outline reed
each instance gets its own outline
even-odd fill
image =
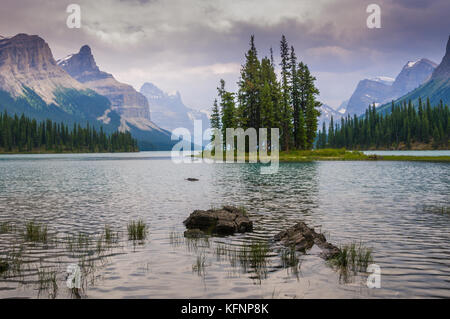
[[[33,242],[41,242],[46,243],[48,239],[48,234],[47,225],[44,225],[31,221],[26,223],[24,237],[26,241]]]
[[[358,271],[366,271],[368,265],[373,262],[372,249],[366,247],[360,242],[358,243],[353,243],[346,245],[340,247],[340,252],[334,258],[330,260],[331,264],[337,267],[349,270]]]
[[[145,222],[141,219],[137,221],[130,221],[127,226],[129,240],[145,240],[147,236],[148,231],[148,227]]]

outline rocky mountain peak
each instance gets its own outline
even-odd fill
[[[83,45],[80,49],[79,54],[82,55],[91,55],[92,57],[91,47],[90,49],[89,45]]]
[[[24,93],[24,87],[34,90],[45,102],[50,103],[54,102],[54,91],[58,88],[62,87],[66,88],[85,89],[82,85],[73,79],[57,65],[52,53],[48,45],[43,39],[36,35],[29,35],[21,33],[13,37],[0,39],[0,89],[6,91],[14,96],[22,96]]]
[[[0,40],[0,66],[7,64],[11,66],[16,66],[19,70],[38,69],[46,68],[49,65],[55,66],[56,64],[48,44],[43,39],[36,35],[29,35],[22,33],[10,38],[5,38]],[[19,50],[22,54],[16,54]]]
[[[121,128],[129,130],[128,124],[133,123],[133,126],[139,126],[144,130],[154,126],[150,119],[150,112],[147,100],[143,95],[139,93],[130,85],[118,81],[109,73],[101,71],[97,65],[91,49],[88,45],[84,45],[80,49],[78,53],[70,55],[65,58],[58,61],[59,65],[78,81],[84,84],[95,91],[99,94],[107,97],[110,101],[113,110],[120,114],[124,123]]]
[[[392,86],[392,98],[396,98],[401,96],[415,89],[428,80],[433,72],[437,65],[437,64],[425,58],[420,59],[415,61],[408,61],[404,66],[401,72],[397,76]]]
[[[140,89],[140,93],[145,95],[148,98],[152,97],[156,98],[160,98],[165,96],[165,92],[162,91],[162,90],[152,83],[148,82],[145,82],[141,87]]]
[[[446,48],[446,56],[450,55],[450,35],[449,37]]]
[[[437,68],[435,70],[432,76],[432,79],[438,79],[438,80],[450,78],[450,35],[449,37],[446,48],[446,52],[441,62]]]
[[[59,66],[60,66],[73,77],[80,82],[83,83],[96,80],[108,78],[112,77],[111,74],[106,73],[101,71],[97,65],[93,55],[91,49],[88,45],[83,45],[80,49],[78,53],[70,55],[65,58],[57,61]]]

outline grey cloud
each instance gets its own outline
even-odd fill
[[[446,0],[423,1],[413,0],[392,1],[386,0],[370,1],[350,0],[334,1],[330,0],[308,1],[293,0],[275,1],[250,1],[156,0],[78,1],[82,8],[82,30],[65,28],[66,6],[77,1],[3,0],[0,15],[0,35],[11,35],[21,32],[40,35],[48,42],[57,58],[78,51],[82,44],[89,44],[92,48],[97,61],[102,69],[117,75],[120,79],[139,88],[143,81],[152,81],[170,91],[179,90],[187,103],[193,107],[203,108],[210,105],[216,93],[217,82],[223,76],[232,88],[238,79],[239,72],[219,74],[215,70],[243,63],[243,55],[247,49],[250,35],[255,34],[259,56],[268,55],[272,46],[277,57],[280,38],[284,33],[291,44],[295,46],[298,57],[306,62],[317,76],[322,99],[327,102],[347,99],[359,78],[380,75],[395,76],[407,60],[424,57],[440,62],[450,28],[448,16],[450,1]],[[366,28],[366,5],[377,1],[382,11],[382,29],[373,30]]]

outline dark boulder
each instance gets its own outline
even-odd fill
[[[199,181],[199,179],[195,178],[186,178],[187,181],[193,181],[191,182],[195,181]]]
[[[9,270],[9,264],[7,262],[1,261],[0,262],[0,274]]]
[[[275,235],[274,240],[279,241],[284,245],[288,247],[295,247],[296,250],[304,252],[309,249],[313,247],[314,244],[323,250],[322,251],[321,255],[324,259],[328,259],[332,258],[338,254],[340,250],[337,247],[326,241],[326,239],[324,235],[320,233],[316,233],[314,229],[309,227],[303,222],[299,222],[293,226]]]
[[[245,210],[229,206],[225,206],[221,209],[199,210],[195,210],[184,222],[185,226],[190,230],[197,229],[209,234],[228,235],[238,232],[241,233],[251,231],[253,230],[253,224],[246,215]]]

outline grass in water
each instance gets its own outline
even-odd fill
[[[331,264],[342,269],[351,270],[355,272],[360,271],[366,271],[368,265],[373,262],[372,249],[364,247],[363,243],[353,243],[349,245],[345,245],[340,248],[340,253],[332,259],[330,260]]]
[[[39,271],[38,272],[39,294],[41,291],[48,291],[49,297],[53,299],[56,298],[57,293],[58,289],[57,276],[57,270],[51,269],[41,268],[37,270]]]
[[[106,224],[104,228],[103,237],[104,239],[107,244],[113,244],[118,243],[119,239],[119,233],[112,230],[111,226],[107,225]]]
[[[183,235],[183,234],[173,231],[169,234],[170,245],[173,247],[178,247],[185,243],[185,239]]]
[[[9,223],[11,222],[1,222],[0,225],[0,234],[8,233],[12,231],[13,230],[13,226]]]
[[[148,231],[148,227],[145,222],[141,219],[137,221],[132,221],[128,223],[127,227],[129,240],[145,240],[147,236]]]
[[[250,244],[249,249],[249,258],[250,264],[253,268],[257,268],[257,269],[265,267],[267,263],[267,259],[269,250],[269,245],[265,242],[255,241]]]
[[[206,255],[204,253],[200,253],[197,257],[196,261],[192,266],[192,271],[197,273],[198,275],[203,277],[205,275],[205,271],[206,267],[207,259]]]
[[[46,243],[48,239],[48,234],[47,225],[43,225],[32,221],[26,223],[25,232],[24,236],[26,241],[35,242],[41,242]]]
[[[296,267],[297,267],[299,263],[299,259],[296,253],[295,246],[292,246],[288,249],[284,249],[281,254],[281,264],[283,268]]]

